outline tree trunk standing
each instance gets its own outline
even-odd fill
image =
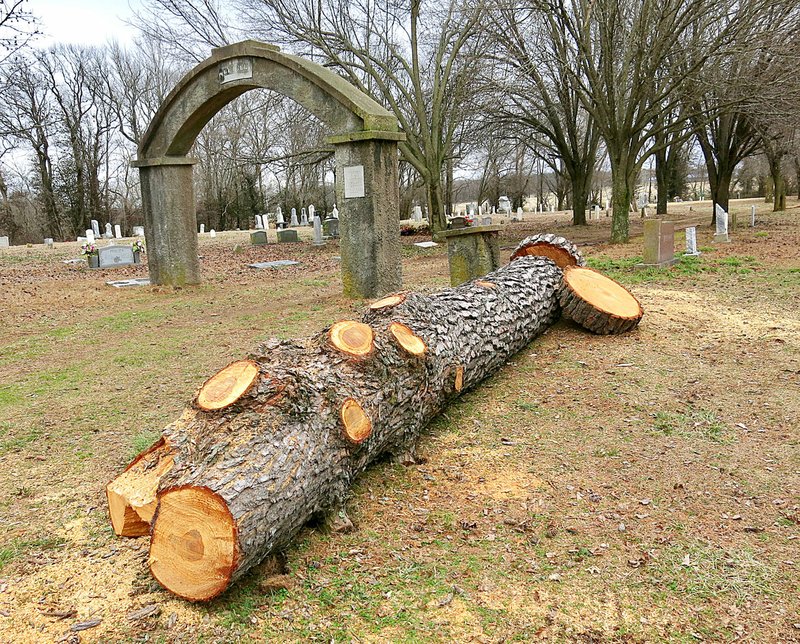
[[[782,155],[778,154],[771,154],[767,153],[768,162],[773,190],[773,212],[777,212],[786,210],[786,182],[782,170]]]
[[[312,515],[342,506],[354,478],[382,453],[408,454],[420,431],[457,393],[482,381],[555,321],[559,311],[556,295],[562,272],[550,259],[523,256],[480,280],[428,296],[415,292],[383,299],[364,315],[362,322],[340,322],[309,340],[269,341],[244,361],[236,362],[205,383],[192,407],[164,431],[164,444],[157,444],[151,456],[158,460],[145,471],[169,470],[156,484],[159,503],[152,526],[150,568],[155,577],[172,592],[192,600],[210,600],[276,548],[284,547]]]
[[[667,215],[670,170],[667,158],[667,149],[661,149],[655,152],[655,168],[657,187],[657,214],[662,215]]]
[[[730,189],[734,169],[724,166],[717,169],[713,175],[714,179],[712,181],[712,175],[709,171],[709,179],[712,197],[712,216],[711,225],[716,224],[716,205],[720,206],[727,212],[729,212]]]
[[[573,216],[572,221],[573,225],[587,225],[586,214],[592,177],[590,173],[586,173],[579,165],[572,168],[570,173],[571,179]]]
[[[432,233],[440,232],[447,229],[447,220],[445,212],[444,193],[440,177],[436,176],[430,178],[426,183],[427,198],[428,204],[428,218]]]
[[[612,176],[612,207],[613,205],[611,243],[623,243],[629,240],[629,217],[633,192],[632,171],[626,158],[622,155],[615,155],[609,154]]]

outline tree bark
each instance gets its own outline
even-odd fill
[[[550,258],[523,256],[479,280],[434,294],[404,293],[375,302],[359,321],[343,321],[307,340],[266,342],[245,360],[229,365],[205,384],[183,416],[165,429],[162,440],[107,487],[115,530],[119,533],[123,514],[135,524],[137,511],[145,525],[157,491],[157,504],[151,532],[150,569],[157,580],[174,593],[193,601],[212,599],[271,552],[286,545],[312,516],[342,507],[353,479],[381,454],[408,454],[422,428],[456,395],[487,377],[555,321],[559,311],[556,293],[563,273]],[[140,474],[149,490],[131,492]],[[565,239],[558,247],[562,251],[570,247]]]
[[[629,175],[631,171],[624,157],[609,155],[611,160],[612,182],[612,207],[613,205],[611,243],[623,243],[629,240],[629,216],[633,192],[632,181]]]

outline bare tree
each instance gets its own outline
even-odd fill
[[[31,40],[41,33],[38,28],[38,21],[34,14],[27,10],[28,0],[0,0],[0,65],[6,61],[29,44]]]
[[[575,41],[548,14],[541,5],[532,7],[524,3],[499,2],[493,12],[499,45],[495,70],[500,92],[495,105],[498,117],[516,133],[525,132],[537,139],[539,149],[544,150],[544,158],[559,159],[558,169],[564,172],[570,184],[572,196],[573,224],[584,225],[600,136],[593,117],[583,106],[576,79],[580,69]]]

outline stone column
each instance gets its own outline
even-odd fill
[[[193,187],[192,167],[196,160],[183,157],[163,157],[133,161],[132,165],[139,168],[146,236],[148,265],[151,283],[170,286],[182,286],[200,283],[200,269],[198,257],[197,227]]]
[[[448,260],[452,287],[476,278],[481,277],[498,268],[500,264],[499,232],[502,226],[479,226],[460,228],[441,232],[435,237],[436,241],[447,241],[448,247]]]
[[[332,137],[328,140],[335,145],[336,172],[335,191],[340,221],[339,228],[343,289],[346,296],[357,298],[373,298],[398,290],[402,284],[401,258],[399,232],[399,190],[397,141],[405,136],[397,133],[360,132]]]

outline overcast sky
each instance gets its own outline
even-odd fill
[[[92,45],[102,44],[113,38],[123,43],[132,40],[136,32],[122,21],[132,15],[129,5],[135,7],[140,4],[139,0],[82,0],[30,0],[26,8],[39,18],[45,36],[36,41],[37,46],[48,46],[55,43],[72,43]]]

